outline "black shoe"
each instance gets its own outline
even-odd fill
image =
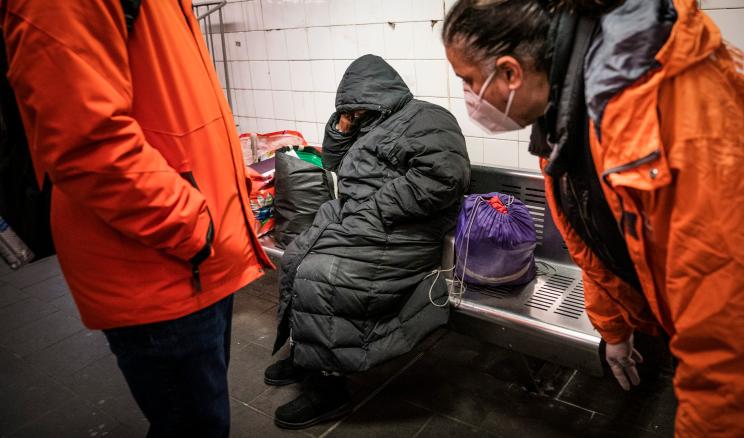
[[[321,422],[328,421],[342,417],[350,412],[352,408],[351,398],[346,388],[346,377],[332,376],[326,376],[320,377],[310,376],[302,394],[294,400],[278,408],[275,413],[275,423],[279,428],[296,430],[306,428]]]
[[[276,386],[282,386],[302,382],[305,378],[307,374],[306,370],[300,367],[294,365],[292,356],[290,357],[276,362],[265,369],[264,381],[267,385]]]

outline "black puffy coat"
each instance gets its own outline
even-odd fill
[[[306,368],[346,372],[361,371],[405,353],[430,332],[447,321],[448,307],[435,307],[430,301],[429,292],[435,277],[428,275],[440,264],[443,236],[453,228],[470,176],[470,168],[464,139],[455,118],[445,109],[413,98],[404,82],[394,69],[378,56],[366,55],[353,63],[344,75],[337,93],[336,106],[338,112],[367,108],[369,118],[354,132],[344,135],[334,129],[338,118],[335,113],[327,125],[324,146],[324,165],[337,172],[339,180],[339,199],[327,202],[320,209],[312,226],[288,246],[282,261],[280,289],[279,326],[275,352],[285,343],[290,333],[295,344],[295,363]],[[432,296],[437,303],[445,302],[446,288],[441,277],[434,286]]]

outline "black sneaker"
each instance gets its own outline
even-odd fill
[[[278,408],[275,413],[275,423],[279,428],[295,430],[307,428],[316,424],[340,418],[352,411],[351,399],[346,387],[346,378],[341,376],[314,376],[309,376],[301,395],[294,400]]]
[[[276,386],[282,386],[302,382],[305,378],[307,374],[306,370],[300,367],[294,365],[292,356],[285,359],[280,360],[271,365],[265,370],[264,377],[264,381],[267,385]]]

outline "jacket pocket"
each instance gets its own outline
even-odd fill
[[[192,270],[192,275],[194,286],[197,292],[202,292],[202,287],[200,275],[200,265],[210,257],[215,233],[213,220],[208,209],[207,210],[209,217],[209,226],[207,230],[205,242],[204,246],[189,260]],[[184,172],[180,175],[189,182],[195,189],[200,190],[192,172]]]

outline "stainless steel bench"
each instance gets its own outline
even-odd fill
[[[545,264],[543,274],[524,287],[483,290],[468,289],[461,298],[453,299],[453,310],[449,326],[454,330],[514,351],[599,376],[603,374],[599,351],[601,338],[592,326],[584,309],[584,293],[580,269],[571,261],[563,240],[556,228],[545,201],[543,178],[538,174],[473,165],[471,193],[487,193],[495,191],[513,195],[523,201],[530,210],[538,232],[537,260]],[[450,235],[444,242],[443,267],[448,268],[454,265],[454,239]],[[280,258],[283,254],[270,237],[265,237],[260,241],[268,254]]]
[[[487,193],[496,191],[512,195],[523,201],[529,209],[535,222],[538,236],[536,259],[550,268],[528,285],[518,288],[498,288],[490,290],[467,290],[460,301],[454,299],[454,310],[450,324],[455,330],[512,350],[598,376],[603,374],[599,351],[601,338],[591,324],[584,309],[584,295],[581,271],[572,261],[564,242],[555,225],[546,203],[543,177],[539,174],[478,166],[473,166],[471,193]],[[449,267],[454,265],[454,243],[451,237],[446,243],[443,265]]]

